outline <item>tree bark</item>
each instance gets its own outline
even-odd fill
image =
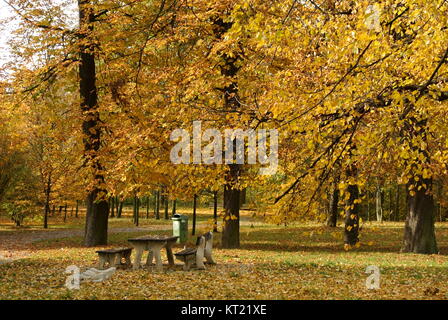
[[[400,186],[397,182],[396,190],[395,201],[394,219],[395,221],[399,221],[400,203],[399,204],[400,197],[399,192],[400,194]]]
[[[442,197],[442,185],[439,180],[436,184],[437,186],[437,198],[436,215],[437,215],[439,219],[439,223],[443,221],[442,216],[442,203],[441,205]]]
[[[122,213],[124,201],[120,201],[119,204],[119,206],[117,214],[117,218],[121,218],[122,217]]]
[[[225,212],[223,229],[222,234],[222,248],[240,248],[240,242],[239,231],[240,227],[239,220],[240,198],[240,190],[234,188],[234,181],[238,180],[239,175],[240,165],[234,164],[229,165],[230,169],[228,176],[228,183],[224,186],[225,201],[224,206]]]
[[[177,200],[175,200],[177,199],[173,200],[172,207],[172,215],[173,217],[176,213],[177,207],[176,209],[177,204]]]
[[[110,200],[111,198],[111,204],[110,217],[113,218],[115,217],[115,197],[111,197]]]
[[[330,198],[328,211],[327,224],[328,227],[336,227],[337,225],[338,210],[339,194],[338,186],[338,182],[337,180],[332,183],[332,187],[330,193]]]
[[[415,175],[407,184],[407,213],[404,236],[403,252],[409,252],[427,254],[434,254],[438,252],[435,234],[434,218],[435,208],[433,196],[433,178],[424,177],[421,175]],[[428,167],[430,164],[430,157],[427,149],[422,149],[420,143],[413,143],[419,140],[427,142],[427,120],[425,119],[419,121],[415,117],[411,117],[404,122],[404,142],[408,144],[410,150],[416,151],[418,155],[410,164],[410,168],[414,170]]]
[[[381,186],[377,185],[376,196],[375,198],[376,202],[375,201],[376,207],[376,212],[377,222],[378,222],[382,223],[383,217],[382,196]]]
[[[133,216],[134,224],[137,226],[139,226],[139,215],[140,201],[138,196],[134,196],[134,208],[133,212],[134,212]]]
[[[67,214],[67,204],[65,204],[64,209],[64,220],[63,218],[64,224],[66,222]]]
[[[421,176],[419,180],[428,186],[428,189],[422,188],[416,191],[414,195],[411,195],[409,191],[407,195],[408,210],[405,227],[403,252],[409,252],[427,254],[436,254],[438,251],[435,234],[434,219],[434,215],[435,209],[433,196],[430,192],[432,185],[432,179],[423,179],[423,181]],[[411,180],[407,185],[408,191],[411,184],[417,185],[415,180]]]
[[[388,190],[389,206],[389,213],[388,215],[389,221],[392,221],[393,208],[392,191],[392,187],[390,186]]]
[[[194,236],[196,232],[196,221],[197,203],[197,196],[195,193],[193,201],[193,213],[192,230],[192,235]]]
[[[241,209],[246,202],[246,200],[247,188],[245,188],[241,190],[240,197],[240,207]]]
[[[86,246],[106,245],[107,243],[108,205],[107,201],[97,201],[98,195],[99,190],[94,190],[94,192],[89,192],[88,196],[86,200],[87,207],[85,235],[84,242]]]
[[[156,197],[155,201],[156,199],[155,208],[155,215],[157,220],[161,219],[160,218],[160,191],[156,191]]]
[[[48,227],[48,216],[50,212],[50,204],[51,186],[51,175],[50,173],[47,180],[47,184],[45,190],[45,203],[44,222],[44,229],[47,229]]]
[[[370,193],[368,189],[366,190],[367,202],[367,221],[370,221]]]
[[[75,218],[78,218],[79,210],[79,200],[76,200],[76,205],[75,214]]]
[[[217,226],[218,222],[217,212],[218,202],[218,192],[216,191],[213,193],[214,197],[214,208],[213,215],[214,223],[213,232],[218,232]]]
[[[165,220],[169,220],[169,201],[168,196],[165,197],[164,210]]]
[[[78,0],[79,20],[79,34],[80,48],[79,71],[79,77],[81,104],[81,110],[84,118],[82,125],[84,136],[84,153],[85,165],[89,167],[92,171],[94,184],[88,191],[87,200],[87,208],[84,244],[88,246],[107,245],[107,233],[109,208],[108,203],[104,198],[106,192],[100,186],[104,181],[104,177],[102,173],[102,166],[97,156],[101,143],[100,115],[98,109],[98,99],[96,83],[95,50],[94,40],[92,36],[94,28],[95,16],[92,4],[89,0]]]
[[[345,218],[344,241],[345,245],[354,246],[359,242],[359,218],[360,206],[359,202],[360,198],[359,187],[355,184],[350,184],[347,189],[349,197],[346,201]],[[347,177],[354,177],[356,174],[356,169],[353,163],[347,171]]]
[[[223,224],[222,239],[222,248],[240,248],[240,206],[241,190],[235,187],[241,174],[241,164],[232,163],[227,165],[229,170],[226,176],[226,183],[224,189],[224,206],[225,212]],[[220,66],[220,71],[221,75],[228,78],[230,83],[222,89],[223,95],[223,102],[224,110],[234,113],[241,109],[241,103],[238,95],[239,93],[238,83],[236,77],[240,67],[240,52],[233,52],[232,55],[225,53],[221,55],[222,62]],[[214,33],[217,39],[222,39],[226,32],[230,30],[232,26],[232,22],[225,22],[222,17],[218,17],[213,21]],[[236,153],[236,138],[231,146]]]

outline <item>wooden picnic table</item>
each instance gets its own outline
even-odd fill
[[[177,236],[172,237],[164,236],[145,236],[141,237],[129,239],[128,238],[128,242],[135,248],[136,252],[133,265],[133,269],[139,269],[141,261],[142,256],[144,251],[148,251],[148,255],[146,265],[151,265],[154,257],[156,262],[156,267],[159,271],[163,270],[163,266],[161,256],[161,250],[165,247],[166,249],[168,260],[170,266],[174,266],[174,259],[172,251],[172,247],[176,242],[179,237]]]

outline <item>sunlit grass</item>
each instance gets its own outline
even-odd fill
[[[151,269],[134,270],[120,270],[106,283],[83,283],[80,290],[70,291],[64,287],[66,276],[64,269],[70,265],[77,265],[84,270],[97,264],[96,248],[83,248],[81,236],[32,242],[31,254],[24,259],[0,267],[0,299],[219,299],[448,299],[448,224],[437,224],[437,235],[441,255],[421,255],[400,253],[404,223],[366,223],[361,234],[362,247],[346,252],[342,245],[342,228],[328,228],[316,223],[295,223],[287,227],[271,225],[262,222],[248,223],[248,217],[241,228],[241,248],[236,250],[224,250],[220,248],[220,234],[216,234],[214,254],[219,265],[209,267],[206,271],[183,272],[180,264],[174,269],[158,273]],[[161,231],[151,231],[127,232],[110,234],[110,246],[128,246],[127,238],[145,234],[171,234],[171,221],[148,219],[147,225],[166,227]],[[369,291],[364,284],[368,275],[364,272],[369,265],[377,265],[381,271],[381,289]],[[208,212],[197,217],[200,222],[199,233],[208,230],[208,222],[212,215]],[[129,223],[112,219],[111,226],[130,227]],[[196,238],[190,235],[189,246]],[[175,251],[180,250],[182,246],[178,245]]]

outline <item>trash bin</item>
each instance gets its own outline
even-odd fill
[[[187,241],[188,235],[188,216],[184,215],[176,214],[172,217],[173,225],[173,236],[177,236],[179,237],[177,241],[177,243],[184,243]]]

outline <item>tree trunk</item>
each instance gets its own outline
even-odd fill
[[[177,204],[177,200],[175,200],[177,199],[173,200],[172,207],[172,215],[173,217],[176,213],[177,207],[176,209]]]
[[[120,201],[119,204],[119,206],[117,214],[117,218],[121,218],[122,217],[122,213],[124,201]]]
[[[89,190],[86,201],[87,208],[84,243],[87,246],[107,245],[107,239],[108,215],[109,209],[108,203],[104,198],[106,191],[97,186],[104,182],[104,177],[102,173],[102,166],[97,156],[99,150],[101,145],[101,123],[97,100],[98,100],[96,83],[95,50],[93,35],[93,24],[95,20],[95,16],[92,4],[89,0],[78,0],[79,18],[79,36],[80,44],[79,77],[81,104],[80,103],[83,119],[82,127],[84,136],[84,165],[88,166],[93,172],[92,178],[95,182],[94,186]]]
[[[64,224],[66,222],[67,214],[67,204],[65,204],[64,209],[64,220],[63,218]]]
[[[50,173],[47,180],[47,184],[45,190],[45,203],[44,222],[44,229],[47,229],[48,227],[48,216],[50,212],[50,205],[51,187],[51,175]]]
[[[110,200],[111,198],[111,204],[110,217],[113,218],[115,217],[115,197],[111,197]]]
[[[397,183],[395,199],[395,203],[394,218],[395,221],[399,221],[400,203],[399,204],[400,196],[399,198],[400,189],[400,185]]]
[[[194,236],[196,232],[196,219],[197,203],[197,196],[195,193],[193,201],[193,213],[192,230],[192,235]]]
[[[239,215],[241,196],[241,192],[236,186],[240,177],[242,168],[240,164],[232,163],[228,165],[229,172],[226,175],[226,183],[224,187],[224,205],[225,211],[222,234],[222,248],[240,248],[240,237],[239,233],[240,227],[240,213]],[[223,104],[224,110],[230,113],[234,113],[241,109],[237,76],[241,61],[241,52],[235,51],[230,54],[224,52],[221,56],[220,74],[229,80],[230,83],[221,90],[223,93]],[[227,22],[222,17],[218,17],[213,21],[214,33],[217,39],[222,39],[232,26],[232,22]],[[236,152],[236,139],[234,139],[232,145],[227,147],[233,147],[234,154]]]
[[[216,191],[213,193],[214,197],[214,208],[213,215],[214,223],[213,232],[218,232],[217,226],[218,222],[217,212],[218,202],[218,192]]]
[[[169,220],[169,201],[168,196],[165,197],[164,210],[165,220]]]
[[[392,221],[393,209],[394,211],[393,207],[392,192],[392,186],[389,186],[388,192],[389,204],[389,211],[388,218],[389,216],[389,221]]]
[[[375,201],[376,207],[376,212],[377,222],[378,222],[382,223],[383,217],[382,198],[382,193],[381,188],[378,184],[376,192],[376,199],[375,197],[376,203]]]
[[[429,187],[426,189],[422,187],[420,190],[416,190],[414,195],[411,195],[409,191],[407,195],[408,211],[405,228],[403,252],[409,252],[427,254],[436,254],[438,251],[435,234],[434,221],[434,215],[435,209],[433,196],[430,192],[432,185],[432,179],[424,179],[420,177],[419,181],[421,181]],[[413,180],[407,184],[407,190],[409,190],[410,185],[419,185]]]
[[[136,226],[139,226],[139,212],[140,202],[139,197],[135,196],[134,195],[134,200],[133,217],[133,221]]]
[[[246,202],[246,200],[247,188],[245,188],[241,190],[240,197],[240,207],[241,209]]]
[[[139,222],[140,214],[139,216],[141,201],[140,203],[140,199],[138,196],[136,199],[136,226],[139,226]]]
[[[441,203],[442,199],[442,184],[438,180],[436,184],[437,186],[437,200],[436,213],[439,219],[439,222],[441,222],[443,221],[442,216],[442,207]]]
[[[224,189],[225,201],[224,205],[225,213],[223,224],[222,237],[222,248],[239,248],[240,246],[239,232],[240,226],[239,222],[240,196],[240,190],[234,188],[234,183],[231,181],[236,181],[239,176],[240,165],[234,164],[229,164],[230,170],[228,180],[229,182],[225,185]]]
[[[360,195],[358,185],[354,184],[350,184],[347,189],[349,196],[346,202],[345,207],[345,218],[344,241],[345,245],[354,246],[359,242],[359,221],[360,203],[359,205]],[[347,177],[354,177],[356,174],[356,169],[353,163],[347,171]]]
[[[370,221],[370,193],[368,189],[366,190],[367,202],[367,221]]]
[[[420,175],[415,175],[407,184],[407,214],[405,226],[403,252],[409,252],[427,254],[434,254],[438,252],[435,234],[434,218],[435,208],[434,201],[432,193],[433,189],[433,178]],[[422,149],[420,140],[427,143],[427,119],[418,120],[414,115],[404,122],[404,127],[402,133],[404,137],[404,143],[408,145],[409,149],[417,153],[417,157],[411,159],[409,165],[413,173],[422,168],[427,169],[430,165],[430,156],[426,148]]]
[[[75,218],[78,218],[79,210],[79,200],[76,200],[76,205],[75,214]]]
[[[336,227],[337,225],[338,210],[339,194],[338,186],[338,182],[337,180],[332,183],[332,187],[330,191],[330,198],[328,211],[327,224],[328,227]]]
[[[157,201],[157,191],[155,191],[154,193],[153,191],[154,198],[154,202],[153,211],[154,217],[156,217]]]
[[[146,197],[146,219],[149,219],[149,215],[150,203],[150,198],[148,194]]]
[[[157,220],[161,219],[160,218],[160,191],[157,191],[156,194],[156,202],[155,206],[156,210],[155,215]]]
[[[99,190],[95,190],[95,192],[89,192],[88,196],[86,200],[87,208],[86,221],[85,234],[85,238],[84,242],[86,246],[106,245],[107,243],[108,212],[108,205],[107,201],[97,201],[98,194]]]

